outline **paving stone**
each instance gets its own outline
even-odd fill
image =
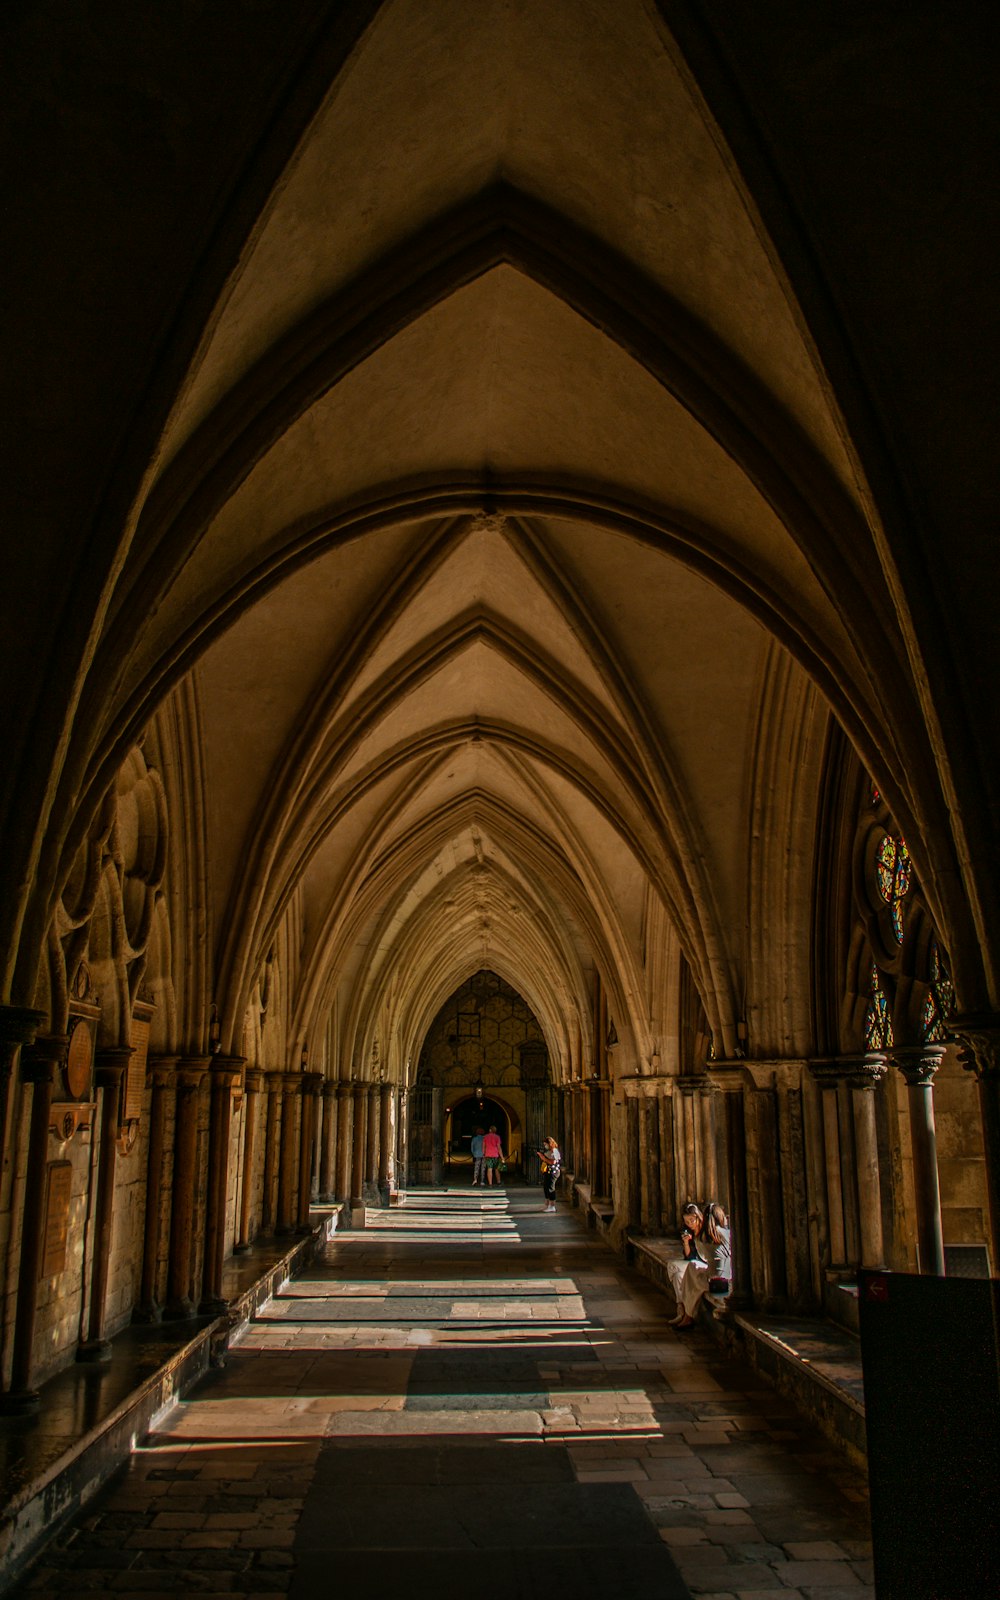
[[[363,1235],[337,1235],[321,1262],[266,1305],[222,1370],[209,1375],[134,1456],[128,1473],[105,1492],[27,1581],[31,1597],[90,1595],[240,1600],[277,1595],[302,1600],[328,1595],[334,1571],[339,1592],[369,1592],[375,1570],[380,1593],[404,1593],[408,1600],[468,1600],[470,1559],[476,1560],[476,1600],[551,1600],[553,1561],[560,1588],[577,1600],[754,1600],[868,1600],[871,1551],[863,1482],[747,1367],[725,1361],[705,1335],[677,1336],[661,1313],[665,1303],[570,1215],[557,1215],[558,1231],[540,1233],[534,1194],[513,1190],[490,1198],[436,1195],[375,1218]]]

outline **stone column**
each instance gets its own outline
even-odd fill
[[[920,1272],[926,1275],[943,1276],[945,1271],[933,1097],[933,1079],[944,1055],[943,1044],[892,1048],[888,1057],[902,1073],[907,1084]]]
[[[845,1072],[845,1083],[851,1096],[853,1117],[860,1251],[860,1265],[866,1269],[885,1266],[882,1218],[881,1181],[879,1167],[875,1099],[875,1091],[887,1072],[886,1057],[880,1053],[872,1052],[855,1057],[840,1059]]]
[[[954,1018],[952,1027],[960,1047],[959,1058],[963,1066],[977,1078],[985,1159],[985,1174],[988,1199],[992,1273],[1000,1277],[1000,1015],[968,1013]]]
[[[663,1161],[660,1139],[659,1099],[662,1081],[655,1078],[639,1080],[639,1140],[640,1216],[643,1230],[654,1235],[661,1231],[661,1177]]]
[[[277,1230],[278,1218],[277,1187],[280,1164],[280,1151],[283,1073],[277,1070],[266,1070],[264,1076],[267,1099],[265,1123],[264,1167],[262,1189],[261,1232],[266,1235],[274,1234]]]
[[[700,1078],[697,1099],[697,1111],[699,1122],[704,1194],[706,1198],[719,1198],[719,1176],[717,1162],[715,1135],[715,1096],[712,1087],[705,1079]]]
[[[383,1084],[380,1089],[379,1128],[379,1149],[377,1179],[380,1191],[387,1200],[391,1180],[394,1176],[394,1168],[392,1135],[394,1086],[390,1084]]]
[[[326,1079],[322,1086],[322,1127],[319,1198],[322,1203],[328,1204],[334,1202],[336,1189],[337,1093],[338,1086],[334,1080]]]
[[[837,1278],[850,1272],[847,1245],[844,1200],[844,1163],[841,1152],[839,1111],[838,1106],[842,1073],[838,1061],[833,1058],[817,1058],[809,1062],[809,1070],[820,1089],[823,1148],[823,1170],[827,1217],[827,1232],[830,1258],[827,1270]]]
[[[209,1076],[211,1087],[205,1250],[203,1259],[201,1313],[217,1314],[227,1308],[223,1289],[232,1120],[233,1092],[241,1082],[244,1063],[244,1057],[216,1055],[211,1061]]]
[[[32,1086],[32,1095],[23,1210],[21,1222],[21,1246],[13,1340],[11,1388],[3,1398],[3,1410],[15,1412],[34,1410],[39,1402],[38,1392],[31,1385],[34,1367],[33,1350],[38,1291],[44,1241],[44,1216],[46,1201],[48,1143],[55,1070],[64,1058],[68,1043],[67,1036],[37,1035],[32,1047],[21,1050],[21,1080]]]
[[[340,1080],[336,1083],[338,1107],[336,1173],[336,1198],[343,1202],[350,1202],[352,1188],[353,1112],[353,1092],[351,1082]]]
[[[95,1084],[102,1092],[99,1157],[94,1239],[86,1336],[77,1348],[77,1359],[86,1362],[110,1360],[111,1344],[105,1337],[105,1307],[112,1245],[115,1180],[116,1175],[122,1083],[133,1051],[131,1047],[98,1050],[95,1060]]]
[[[676,1179],[676,1212],[679,1217],[685,1203],[692,1201],[700,1205],[706,1197],[702,1187],[702,1174],[699,1169],[699,1144],[700,1118],[697,1098],[702,1086],[702,1080],[694,1075],[678,1075],[674,1081],[674,1091],[676,1102],[673,1148]]]
[[[257,1128],[260,1098],[265,1085],[265,1074],[259,1067],[245,1069],[244,1080],[244,1129],[242,1155],[240,1209],[235,1252],[243,1252],[249,1248],[254,1234],[253,1221],[254,1184],[257,1148]]]
[[[439,1086],[433,1086],[431,1092],[431,1150],[432,1160],[431,1181],[432,1185],[442,1185],[444,1176],[444,1088]]]
[[[0,1005],[0,1171],[6,1151],[7,1132],[9,1124],[14,1062],[19,1049],[33,1042],[38,1031],[45,1021],[45,1013],[31,1009]]]
[[[299,1135],[297,1110],[301,1105],[304,1073],[292,1071],[281,1074],[282,1096],[282,1113],[278,1181],[278,1234],[288,1234],[295,1230],[298,1220],[298,1177]]]
[[[151,1101],[144,1228],[143,1263],[138,1304],[133,1312],[133,1321],[140,1323],[154,1323],[160,1320],[163,1311],[158,1296],[163,1214],[163,1193],[166,1157],[166,1126],[168,1095],[173,1092],[178,1057],[174,1056],[160,1056],[149,1060],[147,1067],[147,1083],[151,1085]]]
[[[207,1058],[182,1058],[174,1074],[176,1097],[170,1243],[169,1251],[167,1301],[163,1315],[171,1319],[187,1318],[194,1314],[194,1241],[199,1182],[198,1163],[198,1127],[202,1094],[207,1081],[210,1062]]]
[[[301,1232],[311,1232],[310,1214],[315,1146],[316,1121],[323,1087],[323,1074],[317,1071],[304,1073],[300,1141],[299,1168],[298,1227]]]
[[[364,1204],[363,1192],[364,1186],[366,1144],[366,1124],[368,1104],[367,1084],[356,1081],[352,1086],[353,1090],[353,1120],[352,1165],[350,1189],[351,1208],[360,1207]]]
[[[408,1088],[404,1087],[400,1089],[397,1105],[397,1151],[396,1180],[397,1190],[403,1192],[407,1186],[409,1163],[409,1108],[410,1094]]]
[[[715,1088],[722,1091],[725,1117],[725,1138],[733,1271],[728,1307],[735,1310],[748,1308],[753,1302],[752,1288],[746,1136],[744,1097],[747,1075],[740,1062],[710,1062],[707,1076]]]
[[[641,1086],[638,1079],[630,1078],[624,1082],[621,1111],[623,1123],[620,1146],[622,1183],[618,1215],[621,1227],[629,1231],[637,1231],[641,1225],[640,1119],[640,1106]]]
[[[582,1082],[574,1081],[572,1088],[574,1159],[574,1175],[577,1182],[587,1182],[587,1164],[586,1135],[584,1123],[584,1096]]]
[[[379,1151],[380,1085],[371,1082],[367,1087],[368,1104],[367,1110],[364,1176],[364,1183],[368,1194],[377,1189],[379,1170]]]

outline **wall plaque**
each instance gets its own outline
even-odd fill
[[[44,1279],[57,1275],[65,1269],[66,1263],[72,1181],[72,1165],[69,1161],[53,1163],[48,1166],[46,1212],[40,1277]]]
[[[133,1013],[131,1029],[131,1041],[133,1052],[127,1067],[122,1120],[126,1123],[140,1121],[145,1090],[152,1008],[144,1005],[137,1005]]]

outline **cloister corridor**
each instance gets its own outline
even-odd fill
[[[288,1594],[294,1600],[352,1592],[432,1600],[530,1600],[558,1590],[581,1600],[698,1596],[742,1600],[776,1592],[786,1600],[861,1600],[872,1594],[864,1482],[757,1375],[725,1360],[706,1332],[674,1333],[670,1299],[625,1266],[562,1204],[554,1217],[541,1212],[538,1191],[514,1186],[491,1193],[453,1188],[416,1191],[401,1208],[369,1211],[366,1229],[335,1234],[321,1261],[271,1300],[218,1370],[168,1413],[119,1478],[48,1551],[21,1593],[35,1597],[95,1591],[119,1596]]]

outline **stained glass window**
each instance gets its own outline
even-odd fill
[[[930,989],[925,1002],[922,1023],[923,1039],[930,1043],[943,1041],[946,1036],[947,1022],[954,1005],[954,992],[951,980],[935,941],[931,948],[930,971]]]
[[[892,1023],[886,996],[880,982],[877,966],[873,963],[871,971],[871,996],[865,1020],[865,1041],[867,1050],[884,1050],[890,1048],[893,1043]]]
[[[909,855],[904,841],[887,835],[883,838],[876,857],[876,874],[879,891],[890,908],[894,932],[898,941],[902,943],[903,931],[903,900],[910,886],[911,867]]]

